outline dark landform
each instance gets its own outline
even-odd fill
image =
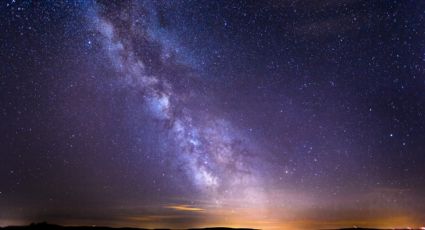
[[[0,227],[0,230],[28,230],[37,229],[60,230],[81,230],[85,229],[100,230],[173,230],[168,228],[157,228],[153,229],[143,228],[139,228],[123,227],[119,228],[100,226],[63,226],[54,224],[44,223],[35,223],[25,226],[16,226]],[[342,228],[340,229],[321,229],[324,230],[407,230],[405,229],[413,230],[417,230],[413,228]],[[206,228],[191,228],[185,230],[258,230],[260,229],[246,228],[241,228],[219,227],[210,227]],[[184,230],[183,228],[178,230]]]
[[[63,226],[54,224],[44,223],[35,223],[37,224],[32,224],[25,226],[16,226],[0,227],[1,230],[30,230],[34,229],[61,230],[82,230],[86,229],[99,230],[151,230],[153,229],[141,228],[134,228],[128,227],[116,228],[112,227],[96,226]],[[245,228],[239,228],[219,227],[213,227],[209,228],[191,228],[186,230],[257,230],[259,229]],[[156,228],[153,230],[170,230],[172,229],[164,228]]]

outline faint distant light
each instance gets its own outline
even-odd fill
[[[425,225],[424,227],[420,227],[421,230],[425,230]]]

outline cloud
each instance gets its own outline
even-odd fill
[[[189,205],[169,205],[171,206],[166,206],[166,208],[175,210],[180,211],[195,212],[199,212],[204,211],[206,210],[201,208],[195,207],[193,207]]]

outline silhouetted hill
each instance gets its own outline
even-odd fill
[[[94,226],[62,226],[53,224],[43,223],[36,223],[38,224],[33,224],[26,226],[16,226],[0,227],[0,230],[39,230],[43,229],[52,230],[82,230],[86,229],[97,230],[147,230],[149,229],[141,228],[114,228],[110,227]],[[236,228],[218,227],[215,227],[211,228],[192,228],[187,230],[255,230],[257,229],[245,228]],[[171,230],[169,229],[154,229],[157,230]]]

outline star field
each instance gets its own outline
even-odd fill
[[[425,72],[425,4],[419,1],[201,1],[28,1],[8,0],[0,3],[0,133],[0,226],[43,221],[67,225],[94,225],[179,228],[214,226],[251,227],[266,229],[317,229],[359,226],[366,227],[419,227],[425,225],[425,169]]]

